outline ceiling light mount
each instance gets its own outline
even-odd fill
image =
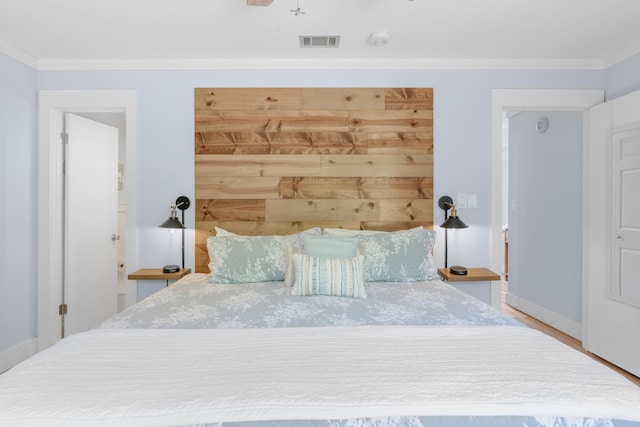
[[[305,12],[301,10],[300,6],[299,5],[299,0],[297,0],[296,3],[296,9],[290,9],[290,13],[291,12],[295,15],[293,16],[297,16],[300,14],[305,14]]]

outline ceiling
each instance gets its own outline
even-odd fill
[[[421,69],[603,69],[640,52],[640,0],[274,0],[270,6],[248,6],[246,0],[0,0],[0,51],[37,69],[280,69],[284,68]],[[339,48],[300,48],[300,35],[339,35]],[[374,32],[387,32],[390,38],[386,44],[373,45],[367,41]],[[291,12],[299,7],[302,13]]]

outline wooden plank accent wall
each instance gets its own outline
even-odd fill
[[[289,234],[315,226],[386,230],[404,229],[421,225],[429,228],[433,227],[433,90],[429,88],[196,88],[195,93],[195,166],[196,231],[196,272],[208,272],[207,238],[215,233],[214,226],[245,235]]]

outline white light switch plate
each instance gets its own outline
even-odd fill
[[[456,207],[459,208],[463,209],[467,208],[467,194],[461,193],[457,195],[457,203],[455,203]]]
[[[468,208],[477,208],[477,194],[468,194],[467,201]]]

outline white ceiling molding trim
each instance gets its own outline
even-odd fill
[[[102,70],[106,71],[141,70],[265,70],[294,69],[381,70],[385,69],[392,70],[602,70],[607,67],[602,60],[585,59],[581,60],[563,59],[484,59],[480,58],[458,59],[443,58],[439,59],[330,59],[300,59],[290,58],[270,59],[260,58],[244,59],[186,59],[164,60],[38,60],[37,66],[29,65],[43,71],[85,70],[90,71]]]
[[[39,69],[39,63],[38,59],[30,55],[25,52],[10,45],[0,41],[0,52],[30,67],[35,69]]]

